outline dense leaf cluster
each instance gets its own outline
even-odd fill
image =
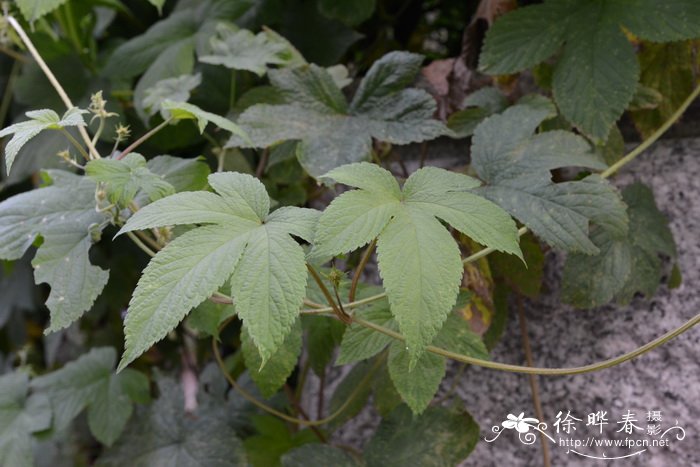
[[[433,36],[422,36],[420,24],[406,38],[389,0],[221,1],[85,2],[81,0],[17,0],[13,20],[20,14],[39,55],[9,71],[2,107],[15,119],[0,132],[6,141],[0,209],[0,465],[43,464],[42,450],[66,450],[70,462],[103,465],[455,465],[470,454],[478,438],[478,425],[465,411],[438,404],[453,395],[440,389],[450,354],[486,361],[505,325],[510,294],[538,298],[547,248],[566,254],[561,300],[576,307],[597,307],[655,293],[678,254],[668,223],[649,188],[638,182],[620,189],[608,180],[610,166],[621,158],[625,142],[615,123],[627,109],[642,136],[656,131],[694,88],[693,41],[700,33],[700,7],[692,0],[549,0],[495,17],[483,43],[465,43],[459,59],[432,62],[453,67],[442,77],[424,64],[435,52]],[[361,453],[333,446],[331,434],[371,403],[384,419]],[[427,143],[440,138],[456,143],[463,155],[449,171]],[[74,103],[64,112],[43,74],[44,59]],[[329,366],[349,365],[331,396],[323,396]],[[472,50],[481,50],[478,68],[460,75],[458,66]],[[452,2],[445,2],[435,21],[450,25]],[[2,31],[9,41],[26,50],[16,28]],[[142,25],[137,13],[148,6],[151,25]],[[309,394],[307,380],[316,379],[322,395]],[[48,313],[31,313],[43,301]],[[405,156],[420,145],[419,159]]]

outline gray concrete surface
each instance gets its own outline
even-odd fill
[[[546,271],[548,289],[537,302],[526,302],[525,306],[535,365],[547,367],[578,366],[613,357],[631,350],[682,324],[700,311],[700,294],[698,290],[700,267],[700,139],[662,140],[616,176],[614,183],[622,187],[636,180],[649,184],[654,190],[659,207],[669,217],[680,255],[680,266],[684,279],[681,288],[670,290],[662,286],[654,299],[637,298],[628,307],[608,306],[583,312],[561,304],[559,294],[561,267],[564,255],[552,252],[548,253]],[[550,443],[551,465],[580,466],[610,465],[641,466],[700,466],[700,329],[696,328],[652,352],[615,368],[596,373],[569,377],[538,377],[545,421],[551,425],[558,411],[569,411],[585,421],[579,423],[577,437],[595,434],[585,424],[586,414],[600,410],[608,411],[609,422],[604,431],[604,438],[616,439],[625,433],[616,433],[621,415],[629,409],[637,414],[638,426],[647,427],[646,411],[661,410],[663,429],[678,422],[687,431],[684,441],[673,440],[668,448],[650,448],[643,454],[619,461],[585,459]],[[481,436],[492,437],[491,426],[500,424],[509,413],[535,416],[527,376],[471,367],[462,374],[457,384],[456,394],[481,426]],[[543,465],[539,442],[529,446],[521,444],[514,431],[504,432],[493,444],[481,441],[463,466],[530,466]],[[496,361],[520,364],[525,363],[516,312],[512,310],[508,328],[492,355]],[[372,409],[367,409],[336,435],[343,441],[359,447],[368,439],[379,421]],[[590,449],[581,451],[601,456],[603,452],[609,457],[627,454],[635,451],[622,448]],[[459,154],[459,145],[450,144],[436,165],[455,165],[452,155]],[[451,386],[457,367],[453,364],[441,388],[442,392]]]

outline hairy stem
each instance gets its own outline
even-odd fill
[[[221,356],[215,337],[212,337],[212,349],[218,365],[224,376],[234,389],[245,399],[257,407],[288,422],[306,427],[319,426],[329,423],[343,413],[369,382],[378,368],[382,360],[378,359],[374,366],[364,377],[340,407],[329,416],[322,419],[314,420],[306,420],[292,417],[271,407],[260,401],[238,384],[236,380],[230,375]]]
[[[46,63],[41,56],[24,30],[17,20],[11,16],[5,17],[9,23],[17,33],[49,81],[56,91],[63,102],[69,110],[75,107],[71,100]],[[90,158],[99,159],[100,156],[93,144],[85,128],[80,125],[78,128],[82,138],[89,150]]]
[[[525,354],[527,366],[532,368],[534,365],[531,347],[527,327],[527,322],[523,306],[523,298],[519,293],[517,297],[517,303],[520,329],[522,338],[523,348]],[[544,416],[541,401],[539,395],[539,389],[536,375],[530,374],[528,377],[536,417],[540,420],[544,420]],[[543,462],[543,467],[550,467],[549,448],[547,441],[544,436],[540,432],[540,443],[542,448]]]
[[[89,161],[90,159],[89,155],[82,146],[70,133],[67,129],[61,128],[60,130],[69,141],[80,153],[86,161]]]
[[[165,127],[174,119],[168,118],[155,127],[150,130],[135,141],[124,150],[116,159],[120,160],[150,138],[151,137]]]
[[[523,366],[500,363],[471,357],[430,345],[425,349],[429,352],[458,361],[479,366],[508,372],[539,375],[556,376],[572,375],[588,373],[612,367],[625,362],[656,348],[676,337],[700,323],[700,313],[679,327],[670,331],[656,339],[632,351],[617,357],[580,367],[560,368],[547,368]],[[398,340],[405,341],[405,337],[399,333],[376,324],[353,316],[353,322],[381,333]]]
[[[341,321],[346,323],[346,324],[350,322],[349,317],[337,304],[335,300],[321,278],[317,271],[311,265],[307,263],[307,268],[313,278],[319,287],[331,307],[331,309]]]
[[[352,280],[351,287],[349,292],[348,301],[353,302],[355,298],[356,292],[362,273],[366,266],[376,246],[376,239],[374,239],[368,246],[363,255],[360,262],[357,267],[354,275]]]

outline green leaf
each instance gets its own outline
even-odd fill
[[[16,3],[25,19],[31,23],[63,5],[68,0],[17,0]]]
[[[343,333],[346,328],[345,324],[331,317],[319,316],[312,316],[302,320],[304,328],[308,330],[306,340],[308,352],[307,353],[309,364],[317,375],[321,375],[332,361],[335,354],[335,349],[341,341]]]
[[[199,61],[205,63],[216,65],[221,65],[234,70],[245,70],[263,76],[272,65],[287,65],[290,58],[296,58],[289,50],[294,50],[288,42],[275,33],[269,34],[265,31],[255,34],[248,30],[239,28],[234,25],[219,23],[216,28],[216,35],[210,39],[210,50],[205,54],[200,54]]]
[[[462,105],[463,109],[455,112],[450,115],[447,122],[448,128],[453,131],[453,137],[460,138],[464,138],[472,135],[477,126],[486,118],[492,114],[502,112],[508,106],[508,102],[504,95],[494,87],[485,87],[474,92],[466,97]]]
[[[463,271],[459,249],[455,241],[437,218],[444,220],[463,233],[494,249],[520,255],[515,224],[507,214],[492,203],[467,191],[479,185],[478,181],[470,177],[431,167],[418,170],[406,181],[402,192],[397,192],[396,181],[382,168],[366,163],[360,163],[339,168],[325,176],[353,185],[359,185],[361,189],[344,193],[333,201],[321,216],[311,258],[323,258],[349,252],[376,238],[379,269],[386,290],[392,313],[405,337],[413,366],[424,349],[437,334],[456,300]]]
[[[193,74],[187,74],[173,78],[167,78],[159,81],[144,91],[144,97],[142,101],[142,106],[146,113],[149,117],[160,111],[163,118],[167,118],[166,112],[161,109],[162,104],[166,101],[185,102],[190,99],[191,91],[201,84],[201,73]]]
[[[693,46],[691,41],[664,44],[642,43],[639,58],[641,66],[641,84],[655,90],[661,94],[662,98],[657,107],[652,109],[642,109],[631,112],[631,116],[637,129],[641,133],[643,138],[647,138],[672,116],[691,92],[694,86],[693,55]]]
[[[0,376],[0,463],[4,465],[22,467],[30,467],[34,465],[33,458],[32,434],[50,428],[52,415],[49,402],[44,394],[33,394],[28,397],[29,378],[26,373],[16,371]]]
[[[161,13],[162,15],[162,9],[164,5],[166,0],[147,0],[155,7],[156,7],[160,15]]]
[[[219,326],[228,318],[235,315],[235,308],[231,305],[218,304],[211,301],[204,301],[189,313],[187,320],[188,324],[191,328],[210,336],[218,336]]]
[[[10,135],[13,135],[9,142],[5,145],[5,151],[6,173],[10,173],[14,160],[18,153],[27,142],[44,130],[48,129],[59,130],[66,127],[75,126],[86,126],[82,116],[86,111],[74,107],[64,113],[62,117],[52,110],[46,109],[31,111],[25,113],[29,120],[14,124],[0,131],[0,138]]]
[[[301,326],[298,319],[282,344],[272,356],[267,364],[263,367],[263,361],[253,341],[244,326],[241,336],[241,347],[244,359],[251,379],[255,382],[263,396],[267,398],[272,397],[284,384],[294,369],[296,365],[301,352],[302,340]]]
[[[101,182],[106,184],[107,197],[110,202],[125,207],[142,191],[149,201],[154,201],[175,193],[174,187],[160,176],[151,172],[144,157],[135,153],[130,153],[122,160],[104,158],[90,161],[86,164],[86,175],[96,182]]]
[[[47,331],[55,331],[68,326],[90,308],[108,281],[109,273],[90,263],[89,251],[107,220],[104,214],[96,212],[94,199],[96,184],[88,178],[61,171],[50,171],[50,175],[54,181],[53,185],[14,196],[0,203],[0,258],[13,260],[20,258],[39,236],[44,239],[31,264],[35,267],[35,283],[48,283],[52,289],[46,304],[51,313],[51,321]]]
[[[420,417],[413,416],[406,406],[402,406],[395,410],[381,423],[374,436],[364,450],[367,465],[371,467],[385,466],[418,467],[458,465],[470,454],[478,441],[479,427],[467,412],[457,412],[438,407],[430,407]]]
[[[318,0],[318,6],[320,13],[329,18],[338,20],[350,26],[355,26],[360,24],[371,17],[374,12],[376,4],[376,0]]]
[[[520,237],[520,246],[523,252],[524,259],[524,263],[516,260],[513,256],[500,253],[496,253],[489,255],[489,262],[494,276],[503,278],[509,286],[513,288],[519,293],[533,299],[538,298],[541,290],[543,279],[545,258],[542,250],[538,242],[531,233]]]
[[[346,327],[341,344],[339,354],[336,361],[336,365],[344,365],[364,360],[373,357],[386,348],[393,340],[392,338],[383,334],[355,323]],[[398,331],[398,326],[392,315],[386,300],[382,301],[369,307],[369,309],[354,311],[357,317],[371,322],[394,331]]]
[[[393,52],[376,61],[361,83],[350,105],[328,71],[313,64],[293,69],[271,70],[269,74],[271,82],[285,97],[288,103],[283,105],[253,105],[242,114],[239,122],[251,139],[254,147],[267,147],[284,140],[301,140],[296,153],[299,161],[309,174],[318,177],[339,166],[369,158],[372,138],[400,145],[432,139],[449,132],[444,125],[432,117],[436,107],[434,99],[422,89],[405,89],[414,79],[420,68],[421,56],[404,52]],[[251,146],[235,136],[226,146]]]
[[[173,119],[178,120],[195,119],[197,123],[200,133],[203,133],[208,123],[212,123],[219,127],[232,133],[247,141],[248,137],[242,129],[232,121],[218,115],[203,110],[192,104],[181,102],[175,102],[167,100],[162,103],[162,109],[168,112]]]
[[[375,359],[371,361],[364,361],[354,365],[336,387],[331,397],[329,408],[329,413],[335,413],[343,406],[347,403],[343,411],[330,422],[330,427],[339,427],[362,411],[366,405],[371,392],[372,387],[371,382],[378,369],[380,363]]]
[[[282,456],[281,463],[283,467],[331,466],[336,467],[358,467],[364,465],[364,463],[354,458],[344,450],[325,444],[320,444],[312,443],[289,451]]]
[[[210,169],[203,157],[188,159],[163,155],[154,157],[147,162],[147,167],[152,173],[160,175],[164,180],[173,186],[176,192],[203,190],[207,185],[207,178],[210,173]]]
[[[67,364],[61,369],[34,379],[31,383],[32,388],[48,396],[54,415],[53,428],[60,430],[66,428],[75,417],[86,408],[89,427],[92,433],[100,442],[109,446],[117,440],[123,431],[133,411],[133,402],[147,402],[149,398],[149,382],[144,374],[130,369],[115,375],[116,352],[113,347],[93,348],[92,350],[76,360]]]
[[[584,133],[599,141],[606,138],[613,123],[620,117],[634,95],[639,76],[639,65],[632,46],[623,32],[621,26],[642,38],[654,41],[676,41],[700,36],[700,7],[691,0],[676,0],[668,2],[655,2],[651,0],[599,0],[583,2],[572,0],[548,0],[543,4],[517,9],[499,18],[488,32],[480,58],[480,69],[492,74],[513,73],[532,67],[554,55],[563,44],[563,51],[554,68],[553,81],[553,92],[562,114]]]
[[[597,229],[592,238],[601,251],[597,256],[570,255],[566,261],[563,274],[562,295],[564,301],[581,308],[589,308],[603,305],[613,300],[622,303],[628,303],[636,293],[640,292],[649,297],[655,293],[663,276],[663,264],[658,255],[676,258],[676,247],[666,218],[656,207],[652,191],[642,183],[634,183],[623,190],[623,197],[628,206],[630,225],[628,233],[624,238],[614,238],[604,229]]]
[[[595,156],[587,142],[577,135],[559,130],[546,132],[532,136],[532,132],[546,117],[549,111],[524,105],[516,105],[506,110],[503,114],[492,116],[479,126],[475,132],[472,145],[472,166],[480,177],[487,182],[487,186],[476,188],[475,192],[483,195],[509,212],[550,245],[568,251],[577,251],[589,254],[597,254],[598,248],[588,239],[588,225],[592,221],[604,227],[615,235],[622,236],[628,231],[624,205],[614,188],[596,174],[580,180],[555,184],[551,181],[551,170],[562,167],[573,166],[602,169],[606,166]]]
[[[181,386],[173,380],[161,378],[159,382],[160,397],[147,408],[140,408],[115,446],[105,451],[95,465],[116,467],[126,465],[141,467],[176,465],[180,467],[194,467],[211,466],[215,467],[234,466],[245,467],[247,463],[243,445],[227,422],[227,415],[220,407],[209,404],[202,404],[195,414],[187,414],[184,409],[184,398]]]
[[[402,342],[392,341],[389,352],[388,369],[394,386],[402,398],[415,414],[420,414],[426,409],[436,393],[445,374],[447,358],[431,353],[422,354],[414,368],[410,368],[410,355]],[[489,359],[489,354],[480,336],[471,331],[468,322],[462,318],[458,310],[454,310],[448,317],[444,325],[432,343],[441,348],[472,357],[487,360]]]
[[[250,464],[254,467],[277,467],[281,465],[281,457],[289,451],[301,446],[319,441],[313,432],[307,429],[296,432],[291,431],[288,425],[278,418],[269,415],[261,416],[255,414],[252,418],[254,427],[257,433],[246,438],[244,443]]]
[[[175,78],[192,73],[195,65],[195,45],[200,42],[206,42],[213,33],[212,25],[219,21],[227,20],[232,21],[238,18],[250,8],[250,3],[246,1],[205,0],[198,2],[189,2],[176,9],[170,16],[155,23],[143,34],[132,38],[118,46],[109,58],[106,65],[102,71],[102,75],[114,79],[127,79],[142,75],[135,88],[134,101],[138,113],[143,120],[147,119],[144,109],[143,100],[145,96],[145,91],[164,79]]]
[[[423,353],[412,368],[410,354],[406,351],[405,344],[399,341],[395,341],[390,345],[388,364],[389,373],[394,386],[403,400],[411,409],[414,414],[420,414],[425,410],[437,391],[441,382],[445,375],[446,361],[444,357],[430,353]]]
[[[306,269],[303,249],[289,235],[296,235],[309,240],[313,233],[313,223],[318,214],[315,210],[290,207],[268,214],[270,202],[263,185],[251,175],[232,173],[217,173],[209,176],[209,183],[219,195],[203,192],[180,193],[160,200],[141,209],[129,220],[119,233],[177,224],[212,224],[197,227],[176,238],[154,257],[145,270],[132,298],[125,323],[126,347],[119,369],[127,365],[175,327],[191,309],[197,306],[229,281],[237,310],[259,352],[264,364],[284,341],[298,315],[306,286]]]

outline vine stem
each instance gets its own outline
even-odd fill
[[[538,375],[557,376],[575,375],[593,372],[612,367],[625,362],[656,348],[695,326],[700,323],[700,313],[681,326],[634,350],[620,356],[599,362],[579,367],[559,368],[548,368],[513,365],[489,361],[467,356],[430,345],[426,347],[426,351],[457,361],[487,368],[509,372]],[[376,324],[353,316],[353,322],[381,333],[398,340],[405,341],[405,336]]]
[[[7,16],[6,19],[15,30],[20,37],[32,56],[39,66],[63,102],[69,110],[75,107],[70,98],[46,63],[41,56],[24,30],[17,20],[12,16]],[[79,126],[78,128],[82,138],[89,151],[90,159],[99,159],[100,156],[92,142],[86,130],[83,126]]]
[[[322,419],[312,420],[306,420],[292,417],[267,405],[245,390],[229,373],[221,356],[215,337],[212,337],[212,349],[218,365],[224,376],[234,389],[245,399],[257,407],[288,422],[305,427],[313,427],[323,425],[328,423],[335,419],[344,412],[369,382],[383,360],[378,358],[373,367],[367,373],[339,408],[329,416]],[[222,325],[223,328],[227,322]]]
[[[351,323],[350,316],[345,313],[344,309],[337,305],[335,300],[328,289],[323,282],[320,276],[313,266],[307,263],[307,268],[312,277],[315,281],[319,287],[327,301],[331,305],[331,309],[341,321],[347,324]]]
[[[130,145],[121,153],[116,158],[116,160],[120,160],[150,138],[159,131],[167,126],[173,119],[170,117],[162,122],[158,125],[147,132],[135,141]]]

